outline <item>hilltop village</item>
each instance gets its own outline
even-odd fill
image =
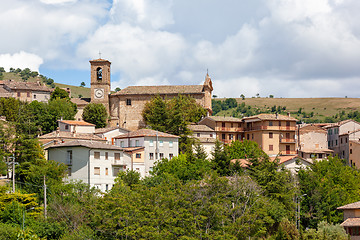
[[[41,172],[45,169],[60,165],[63,170],[55,170],[60,172],[52,181],[72,184],[78,182],[97,191],[93,198],[102,195],[106,199],[106,194],[117,193],[123,184],[130,186],[140,184],[151,188],[156,186],[170,175],[181,181],[208,181],[207,177],[213,169],[220,177],[227,177],[230,185],[225,185],[231,188],[234,181],[246,187],[243,191],[256,207],[256,196],[264,194],[265,198],[259,202],[273,201],[266,213],[252,213],[258,217],[262,214],[268,215],[270,222],[248,222],[247,229],[234,236],[243,239],[248,236],[268,237],[277,235],[289,225],[294,231],[290,237],[280,239],[298,239],[304,226],[315,228],[327,217],[332,220],[325,224],[341,223],[343,209],[346,213],[341,228],[333,228],[341,234],[355,236],[359,234],[360,221],[356,214],[360,204],[345,205],[360,199],[354,194],[332,206],[332,213],[316,212],[312,209],[318,193],[313,193],[311,185],[308,192],[301,184],[314,177],[313,166],[327,168],[337,164],[353,174],[358,174],[357,169],[360,165],[360,123],[351,119],[332,123],[303,123],[289,114],[265,113],[239,118],[227,116],[213,116],[212,105],[213,87],[211,78],[207,73],[202,85],[163,86],[130,86],[115,92],[111,92],[110,61],[103,59],[90,60],[91,98],[70,98],[70,89],[63,89],[64,99],[54,97],[57,90],[51,89],[39,82],[20,82],[7,79],[0,82],[1,111],[5,115],[1,121],[4,140],[7,144],[2,152],[7,165],[6,172],[8,185],[12,185],[15,194],[15,183],[40,185],[44,175],[44,189],[46,189],[46,172],[36,177],[27,175],[29,171]],[[45,112],[54,108],[56,104],[65,104],[57,116],[61,116],[55,124],[31,125],[29,118],[22,119],[20,113],[30,106],[34,120],[38,121]],[[99,127],[96,122],[86,121],[85,113],[90,105],[103,106],[106,125]],[[38,151],[26,152],[27,145],[17,138],[17,130],[23,134],[30,133],[25,139],[29,138],[31,131],[42,148]],[[113,229],[103,231],[85,224],[93,236],[100,236],[104,239],[118,239],[123,233],[109,234]],[[306,221],[302,222],[300,212],[300,203],[308,196]],[[44,203],[35,215],[46,210],[46,191],[35,191]],[[277,205],[282,217],[274,216],[268,211],[273,204]],[[61,203],[57,202],[51,206],[53,211],[63,211]],[[68,118],[62,111],[67,111],[73,107],[77,110]],[[166,114],[166,125],[156,122]],[[30,165],[32,161],[42,162],[38,159],[44,159],[43,165]],[[245,218],[238,222],[233,222],[237,228],[244,224]],[[220,234],[221,225],[212,230],[214,234]],[[29,165],[15,168],[17,161]],[[134,232],[131,239],[135,239],[143,233]],[[23,212],[35,208],[37,200],[33,200],[33,205]],[[5,110],[10,103],[15,106],[11,111]],[[59,192],[63,200],[69,193]],[[182,116],[174,121],[170,116]],[[154,114],[155,120],[145,114]],[[232,209],[235,209],[235,203],[231,202]],[[172,126],[180,126],[175,129],[170,130]],[[176,106],[186,106],[177,110]],[[69,214],[77,214],[68,209]],[[20,175],[15,178],[17,169]],[[26,103],[22,108],[20,102]],[[319,236],[323,233],[312,233]],[[31,160],[33,156],[37,156],[35,160]],[[269,186],[270,183],[279,186]],[[261,175],[269,172],[268,176]],[[200,182],[199,188],[204,187]],[[10,132],[13,127],[16,131]],[[312,193],[315,197],[309,198]]]

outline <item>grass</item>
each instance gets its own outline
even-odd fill
[[[264,111],[274,106],[279,106],[286,107],[286,111],[292,113],[293,117],[298,118],[296,114],[301,107],[303,112],[309,113],[314,112],[314,119],[324,120],[326,116],[327,117],[331,117],[340,112],[344,110],[346,114],[352,111],[360,111],[360,98],[247,98],[243,100],[239,98],[235,100],[237,100],[238,104],[244,103],[248,106],[254,107]],[[221,115],[231,116],[232,110],[228,110],[224,111],[220,111],[217,115],[223,116]],[[216,99],[219,100],[225,100],[223,99]]]

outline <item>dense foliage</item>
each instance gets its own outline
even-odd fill
[[[91,103],[87,105],[86,106],[83,111],[82,117],[84,121],[97,125],[94,127],[98,128],[102,128],[106,127],[107,123],[108,117],[107,111],[104,105],[99,103]]]
[[[179,147],[182,152],[191,152],[193,143],[190,137],[191,132],[188,127],[189,123],[201,121],[199,120],[206,115],[206,111],[203,107],[196,103],[195,99],[189,96],[179,95],[171,99],[163,99],[159,96],[154,97],[150,102],[146,103],[142,115],[145,123],[152,129],[176,135],[180,137],[179,142]]]

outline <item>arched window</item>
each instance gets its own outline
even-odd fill
[[[102,68],[98,67],[97,70],[97,80],[102,80]]]

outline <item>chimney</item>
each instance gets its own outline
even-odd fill
[[[278,113],[276,111],[276,119],[278,119]]]
[[[290,117],[290,112],[287,113],[288,117]]]

